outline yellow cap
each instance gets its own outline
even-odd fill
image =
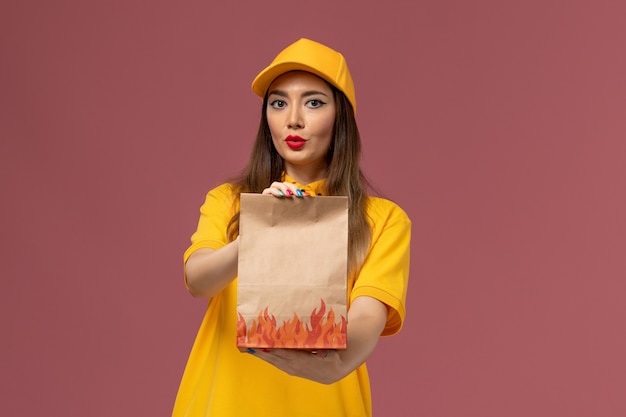
[[[290,71],[299,70],[310,72],[324,79],[344,93],[352,105],[354,113],[356,114],[356,100],[354,84],[345,59],[342,54],[326,46],[311,40],[302,38],[288,46],[278,54],[271,64],[259,73],[251,84],[253,92],[263,98],[274,79],[283,74]]]

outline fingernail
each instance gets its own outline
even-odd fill
[[[263,351],[261,352],[267,353],[271,352],[270,349],[265,348],[261,350]]]
[[[284,194],[281,190],[277,190],[277,191],[280,196],[284,196]]]
[[[255,350],[251,348],[248,348],[247,351],[248,353],[253,354],[255,353]]]
[[[296,189],[296,194],[298,197],[302,197],[303,195],[302,191],[298,189],[297,191]]]
[[[292,196],[293,194],[291,190],[289,188],[286,192],[288,196]]]

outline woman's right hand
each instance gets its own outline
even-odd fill
[[[262,194],[268,194],[273,195],[277,197],[304,197],[309,195],[309,193],[299,189],[295,184],[288,182],[273,182],[269,187],[263,190]]]

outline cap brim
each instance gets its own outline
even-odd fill
[[[273,64],[262,71],[261,71],[253,81],[251,86],[254,93],[261,97],[264,97],[272,82],[281,75],[291,71],[304,71],[312,73],[318,76],[333,85],[334,85],[326,76],[318,71],[314,68],[299,62],[291,62],[287,61]],[[335,87],[339,88],[336,84]]]

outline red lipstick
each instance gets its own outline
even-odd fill
[[[290,135],[285,138],[285,140],[286,144],[292,149],[298,149],[305,145],[306,141],[306,140],[298,136],[294,135]]]

